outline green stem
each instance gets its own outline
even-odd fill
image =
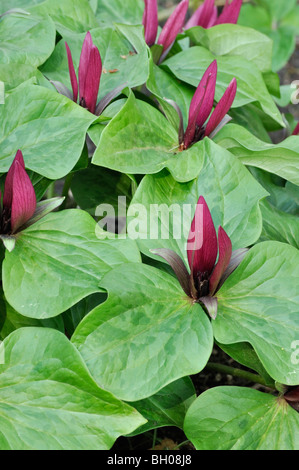
[[[50,199],[54,197],[55,195],[55,181],[53,181],[49,186],[47,190],[47,199]]]
[[[71,173],[66,176],[62,192],[62,196],[65,198],[64,201],[60,207],[60,210],[64,210],[66,208],[68,197],[68,195],[72,181],[74,174],[75,173]]]
[[[243,378],[249,381],[250,382],[258,383],[267,387],[275,389],[274,383],[273,386],[267,383],[264,379],[264,378],[257,374],[252,373],[247,371],[232,367],[216,363],[210,362],[208,362],[206,366],[207,369],[225,374],[228,374],[237,377]]]

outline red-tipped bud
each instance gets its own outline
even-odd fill
[[[220,123],[231,107],[235,98],[236,93],[237,89],[237,82],[235,78],[233,79],[220,100],[216,106],[209,120],[205,130],[205,136],[209,136],[217,127]]]
[[[157,0],[144,0],[145,6],[143,17],[143,21],[145,37],[145,40],[148,46],[155,44],[158,28],[158,13]]]
[[[36,198],[34,189],[29,177],[26,172],[22,153],[19,149],[6,177],[5,184],[3,202],[3,210],[6,214],[6,218],[10,214],[10,223],[11,233],[14,233],[33,216],[36,206]]]
[[[210,65],[204,74],[195,92],[190,104],[188,124],[184,138],[184,144],[185,148],[188,148],[194,140],[195,137],[196,127],[200,129],[208,118],[212,110],[214,99],[217,75],[217,62],[215,59]]]
[[[90,32],[88,32],[85,37],[81,53],[79,67],[79,95],[80,105],[88,109],[92,114],[95,111],[102,70],[102,62],[98,48],[93,44]]]
[[[188,238],[187,247],[187,253],[189,265],[192,273],[194,278],[199,273],[211,273],[216,261],[218,249],[216,232],[210,211],[204,198],[200,195],[192,223]]]
[[[299,135],[299,121],[295,128],[292,134],[293,135]]]
[[[78,96],[78,83],[76,73],[74,67],[72,56],[70,49],[67,43],[65,43],[67,53],[69,72],[70,78],[73,94],[73,101],[76,102],[77,102]]]
[[[168,50],[169,48],[175,40],[178,34],[182,30],[185,20],[185,19],[189,4],[189,0],[182,0],[176,8],[165,24],[159,36],[158,40],[158,44],[163,46],[164,51]]]
[[[195,26],[200,26],[207,29],[211,27],[215,24],[218,15],[217,8],[214,4],[215,0],[206,0],[194,13],[186,24],[185,29],[188,29]]]
[[[229,4],[229,0],[226,0],[226,3],[224,7],[222,12],[215,23],[215,25],[224,24],[236,24],[238,20],[242,4],[242,0],[234,0],[230,3]]]

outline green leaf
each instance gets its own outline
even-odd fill
[[[10,253],[6,253],[5,259],[3,263],[3,285],[5,295],[8,301],[20,314],[34,318],[43,319],[55,316],[63,312],[83,298],[91,294],[99,291],[99,283],[103,275],[108,272],[111,268],[130,261],[137,262],[141,259],[134,241],[122,239],[104,239],[106,235],[86,212],[78,210],[69,210],[50,214],[25,230],[18,235],[15,249]]]
[[[168,384],[184,376],[197,373],[203,369],[207,362],[212,350],[213,343],[211,323],[199,304],[193,304],[192,300],[185,295],[177,280],[165,273],[150,266],[130,263],[123,267],[114,269],[102,279],[101,286],[109,291],[108,300],[86,316],[77,328],[72,339],[86,363],[88,368],[98,384],[118,397],[128,401],[140,400],[153,395]]]
[[[39,86],[29,85],[16,90],[7,97],[5,104],[0,106],[0,117],[2,124],[0,131],[0,172],[7,172],[18,149],[22,150],[24,156],[26,167],[50,179],[58,179],[63,177],[71,171],[80,157],[85,141],[87,129],[96,117],[67,98],[55,92]]]
[[[6,90],[14,87],[20,84],[32,74],[34,76],[39,73],[36,68],[44,63],[54,50],[56,33],[54,24],[50,18],[40,21],[31,16],[20,16],[11,14],[3,17],[0,21],[0,80],[4,82]]]
[[[212,28],[206,29],[199,26],[187,30],[185,34],[190,37],[191,41],[197,45],[203,46],[216,56],[240,56],[254,63],[262,73],[272,70],[272,42],[267,36],[254,29],[234,24],[222,24]]]
[[[43,18],[50,16],[55,23],[57,31],[62,35],[65,33],[82,33],[98,26],[98,23],[90,6],[88,0],[45,0],[37,5],[26,9],[34,15]]]
[[[298,450],[299,442],[298,436],[299,414],[287,404],[285,400],[256,390],[239,387],[216,387],[205,392],[192,404],[187,413],[184,426],[184,431],[197,450]]]
[[[196,397],[196,393],[192,382],[189,377],[184,377],[170,384],[162,389],[154,395],[146,399],[131,403],[137,411],[149,421],[130,435],[137,435],[159,427],[168,426],[175,426],[182,429],[184,420],[187,410]]]
[[[246,342],[251,344],[269,375],[275,380],[281,383],[291,385],[297,385],[299,381],[299,370],[294,361],[292,343],[298,339],[299,329],[297,314],[299,301],[298,295],[299,251],[292,246],[277,242],[263,242],[253,247],[239,266],[229,277],[217,293],[218,303],[218,312],[217,317],[213,324],[214,333],[216,340],[223,344]]]
[[[77,351],[64,335],[54,330],[39,328],[24,328],[13,333],[4,341],[5,355],[5,364],[0,366],[0,407],[1,427],[0,446],[2,450],[98,450],[109,449],[119,435],[131,432],[145,422],[136,410],[114,398],[111,394],[100,389],[93,380]]]
[[[233,249],[245,247],[255,242],[261,234],[262,222],[258,201],[267,194],[249,173],[244,166],[231,155],[207,139],[207,145],[209,152],[205,152],[201,170],[197,178],[187,184],[182,185],[174,180],[166,171],[154,176],[147,175],[139,186],[128,211],[128,232],[132,238],[135,230],[138,244],[142,252],[151,257],[150,249],[162,248],[169,248],[174,250],[186,261],[186,242],[189,232],[196,205],[200,195],[204,196],[211,211],[216,230],[220,224],[232,239]]]
[[[261,201],[261,209],[263,221],[263,228],[260,240],[263,241],[271,240],[275,240],[286,243],[290,244],[299,249],[299,221],[298,216],[286,213],[276,208],[267,201]]]
[[[283,127],[284,125],[281,115],[267,89],[262,77],[261,73],[253,63],[241,57],[225,56],[217,57],[218,70],[215,100],[219,101],[230,82],[235,77],[237,80],[237,93],[232,107],[239,107],[249,103],[254,103],[268,115]],[[210,51],[198,46],[195,46],[177,54],[164,62],[162,67],[171,71],[178,79],[197,87],[205,71],[215,57]]]
[[[278,71],[282,69],[286,65],[293,53],[295,49],[296,45],[296,35],[292,28],[290,28],[287,26],[280,26],[277,30],[273,30],[268,32],[269,37],[273,40],[273,50],[272,67],[274,71]]]
[[[249,165],[266,170],[279,176],[299,186],[299,174],[298,170],[299,156],[298,143],[299,141],[298,136],[291,136],[280,143],[275,145],[263,142],[254,136],[244,128],[235,124],[227,124],[216,136],[215,141],[220,145],[226,148],[240,159],[245,165]]]
[[[121,0],[97,0],[96,16],[99,22],[110,26],[114,23],[137,24],[141,24],[144,7],[144,3],[140,0],[126,0],[125,2]]]

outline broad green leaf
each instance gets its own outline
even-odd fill
[[[299,368],[293,358],[293,343],[298,340],[299,331],[298,312],[299,297],[298,292],[299,258],[299,250],[289,245],[273,241],[260,243],[252,248],[239,266],[229,277],[217,293],[218,303],[218,312],[217,317],[213,324],[214,333],[216,340],[223,344],[229,344],[241,342],[247,342],[251,344],[269,375],[275,380],[281,383],[291,385],[297,385],[299,381]]]
[[[219,101],[230,82],[235,77],[237,80],[237,93],[232,107],[239,107],[249,103],[254,103],[275,121],[284,128],[284,124],[280,113],[267,89],[260,71],[253,63],[241,57],[227,56],[216,57],[218,66],[217,81],[215,99]],[[202,47],[196,46],[177,54],[164,62],[162,67],[168,69],[179,79],[196,87],[198,86],[199,82],[207,68],[215,58],[211,52]]]
[[[242,127],[231,123],[227,125],[216,135],[215,140],[219,145],[226,148],[240,159],[245,165],[249,165],[266,170],[279,176],[299,186],[299,173],[298,169],[299,159],[299,140],[298,136],[291,136],[280,143],[275,145],[264,142],[260,140]]]
[[[116,399],[109,393],[100,389],[92,379],[82,359],[74,347],[62,333],[46,328],[23,328],[13,333],[4,341],[5,355],[5,364],[0,366],[0,419],[1,425],[0,446],[1,450],[99,450],[109,449],[119,435],[127,434],[143,424],[144,420],[136,410]]]
[[[281,242],[288,243],[299,249],[299,220],[298,216],[286,213],[276,208],[267,201],[261,201],[261,209],[263,221],[263,228],[260,239],[261,241],[272,240],[276,240]]]
[[[287,404],[285,400],[256,390],[239,387],[226,387],[222,386],[208,390],[198,397],[190,407],[187,413],[184,425],[184,431],[197,450],[298,450],[299,444],[298,434],[299,414]]]
[[[156,428],[164,426],[176,426],[182,429],[187,410],[196,397],[196,393],[192,382],[189,377],[184,377],[170,384],[162,389],[154,395],[146,399],[131,403],[140,413],[144,417],[149,421],[131,434],[133,435],[137,435]]]
[[[30,16],[6,15],[0,21],[0,80],[4,82],[6,90],[15,87],[21,83],[26,79],[39,74],[37,67],[44,63],[54,49],[56,33],[54,24],[50,18],[40,21]]]
[[[116,214],[117,214],[126,208],[121,205],[120,197],[126,197],[126,204],[128,205],[131,199],[131,180],[127,175],[91,165],[91,167],[75,173],[72,183],[71,188],[75,200],[81,209],[87,210],[90,213],[95,214],[97,206],[101,204],[109,204],[114,207]]]
[[[150,266],[133,263],[114,269],[101,280],[101,286],[109,291],[108,300],[86,316],[75,331],[72,341],[79,350],[92,375],[100,386],[127,401],[140,400],[151,396],[170,383],[184,376],[197,373],[203,369],[211,353],[213,344],[211,323],[199,304],[194,304],[184,293],[177,280],[165,273]]]
[[[78,210],[69,210],[50,214],[25,230],[18,235],[15,248],[12,252],[6,254],[3,264],[3,286],[6,299],[20,314],[34,318],[43,319],[55,316],[63,312],[86,296],[99,291],[99,284],[101,279],[111,268],[130,261],[139,262],[139,253],[134,242],[130,240],[105,239],[106,236],[86,212]]]
[[[232,239],[233,249],[245,247],[255,242],[261,234],[262,223],[259,205],[259,200],[267,195],[264,189],[259,185],[242,164],[236,160],[236,158],[207,139],[209,151],[205,153],[201,170],[197,178],[186,184],[181,184],[175,181],[166,171],[154,176],[147,175],[138,187],[128,212],[128,232],[132,237],[135,231],[138,244],[142,252],[149,256],[153,256],[148,249],[169,248],[174,250],[186,261],[186,243],[195,209],[199,196],[204,196],[211,211],[216,230],[220,224]]]
[[[295,49],[296,45],[296,35],[292,28],[290,28],[287,26],[282,26],[277,29],[269,31],[268,34],[273,42],[273,52],[272,67],[274,71],[278,71],[282,69],[286,65],[293,53]]]
[[[62,35],[65,33],[82,33],[98,26],[98,23],[90,6],[88,0],[46,0],[37,4],[36,6],[25,8],[35,16],[43,18],[47,17],[49,15],[55,23],[57,31]]]
[[[267,201],[281,211],[295,215],[299,216],[299,203],[298,186],[284,180],[283,180],[275,175],[267,172],[261,169],[253,167],[249,167],[250,171],[257,180],[266,190],[269,194]]]
[[[13,3],[13,8],[24,9],[27,11],[28,7],[33,6],[37,4],[41,3],[45,0],[14,0]],[[0,14],[2,14],[12,9],[12,4],[11,0],[1,0],[0,9]]]
[[[111,28],[98,28],[90,30],[94,44],[98,47],[101,55],[103,66],[98,99],[100,99],[117,87],[121,85],[132,87],[139,86],[146,82],[149,74],[149,64],[148,49],[143,37],[143,28],[139,26],[118,25],[117,31]],[[45,76],[54,81],[60,81],[70,89],[71,88],[65,43],[66,41],[71,49],[75,70],[78,70],[82,46],[86,33],[80,34],[64,34],[62,39],[57,45],[54,52],[50,58],[41,69]]]
[[[281,1],[282,0],[256,0],[257,4],[258,4],[265,8],[269,13],[274,21],[280,20],[282,19],[294,9],[297,3],[297,0],[290,0],[286,3]]]
[[[64,323],[62,317],[60,316],[54,318],[42,320],[35,319],[23,316],[18,313],[5,301],[5,309],[6,311],[5,320],[1,330],[0,331],[0,337],[2,340],[8,336],[12,332],[20,328],[27,327],[43,327],[56,329],[64,333]]]
[[[144,8],[144,4],[142,0],[126,0],[125,2],[122,0],[97,0],[96,16],[99,22],[110,26],[114,23],[137,24],[142,24],[142,17]]]
[[[178,136],[177,132],[167,120],[162,113],[152,106],[135,98],[132,92],[126,103],[120,111],[109,123],[101,134],[99,144],[94,154],[92,161],[95,165],[103,166],[120,172],[136,174],[153,173],[160,171],[172,159],[176,159],[173,153],[178,146]]]
[[[0,105],[0,117],[2,125],[0,129],[0,172],[6,172],[9,168],[18,149],[22,150],[24,157],[26,168],[30,169],[41,175],[51,179],[58,179],[63,177],[71,171],[80,157],[85,141],[87,129],[96,117],[67,98],[46,88],[33,85],[28,85],[16,90],[7,97],[4,105]]]
[[[272,63],[272,42],[267,36],[254,29],[234,24],[223,24],[207,29],[198,26],[187,30],[185,34],[197,45],[200,45],[210,50],[210,52],[217,56],[240,56],[254,63],[258,68],[262,72],[270,71]]]

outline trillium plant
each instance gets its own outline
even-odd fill
[[[192,461],[195,450],[299,450],[299,223],[299,135],[298,80],[296,38],[299,34],[298,5],[296,0],[218,0],[171,1],[143,0],[78,0],[41,1],[3,0],[0,4],[0,216],[1,297],[0,306],[0,450],[110,450],[109,464],[124,464],[119,451],[168,450],[182,467]]]

